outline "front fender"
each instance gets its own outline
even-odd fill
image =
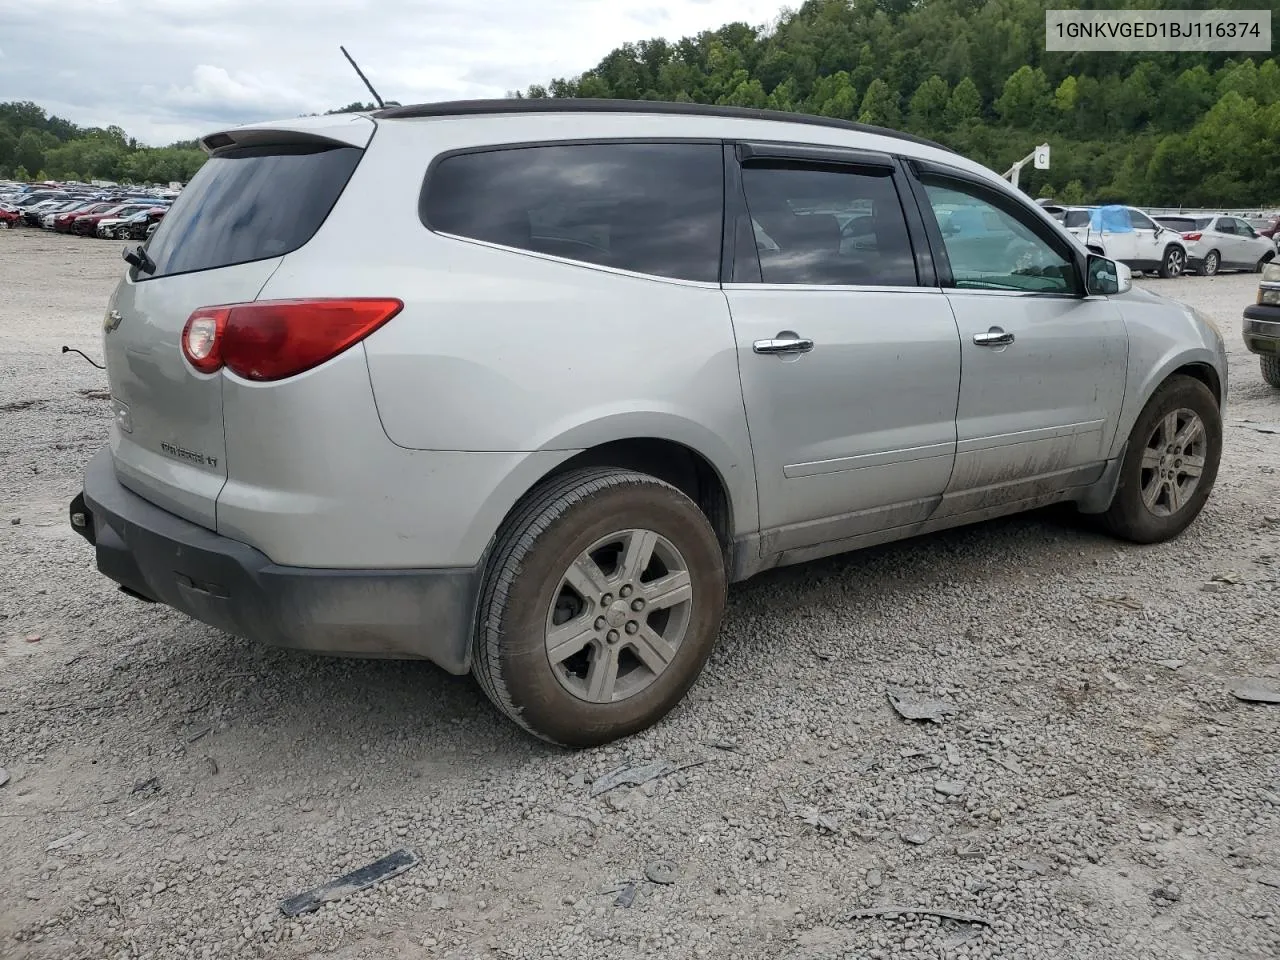
[[[1138,417],[1156,390],[1179,369],[1196,364],[1215,371],[1219,387],[1219,407],[1224,410],[1228,383],[1225,347],[1220,332],[1212,323],[1188,307],[1135,288],[1133,294],[1115,298],[1122,311],[1130,341],[1125,397],[1110,453],[1111,457],[1119,456]]]

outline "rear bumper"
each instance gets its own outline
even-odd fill
[[[162,602],[197,620],[237,636],[272,645],[335,655],[431,660],[452,673],[465,674],[470,667],[470,645],[481,572],[476,568],[413,570],[340,570],[280,566],[253,548],[175,516],[124,488],[117,480],[109,449],[103,448],[86,466],[83,491],[69,505],[73,529],[94,545],[98,569],[127,592],[145,600]]]
[[[1255,354],[1280,355],[1280,306],[1254,304],[1245,307],[1242,330],[1245,347]]]

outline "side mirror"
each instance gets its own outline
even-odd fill
[[[1129,291],[1132,286],[1132,276],[1130,268],[1125,264],[1092,254],[1087,258],[1087,293],[1091,295],[1104,296],[1122,294]]]
[[[1086,245],[1088,250],[1092,253],[1100,257],[1105,257],[1105,249],[1102,245],[1095,243],[1090,243]]]

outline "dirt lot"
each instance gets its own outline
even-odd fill
[[[1277,593],[1280,559],[1280,438],[1237,421],[1280,422],[1280,402],[1239,342],[1239,318],[1256,276],[1151,282],[1218,320],[1233,354],[1224,468],[1204,516],[1177,542],[1149,549],[1117,544],[1058,512],[1035,514],[770,574],[735,589],[719,649],[689,700],[658,728],[615,748],[573,754],[538,745],[499,719],[473,684],[424,664],[327,660],[257,647],[114,592],[64,518],[85,463],[106,437],[105,375],[59,347],[66,342],[98,359],[103,303],[121,268],[118,244],[14,230],[0,236],[0,764],[11,779],[0,790],[0,956],[8,958],[221,957],[703,957],[1277,958],[1280,947],[1280,706],[1246,705],[1228,693],[1234,679],[1252,675],[1280,685]],[[278,901],[405,846],[422,861],[399,877],[293,921],[282,916]],[[900,720],[885,700],[892,685],[953,701],[959,712],[940,726]],[[699,763],[652,782],[591,797],[594,778],[627,762]],[[849,920],[854,909],[919,906],[977,916],[991,925],[915,916]],[[645,879],[659,859],[675,866],[670,885]],[[617,885],[636,881],[634,904],[615,906]]]

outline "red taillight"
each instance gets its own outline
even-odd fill
[[[1202,239],[1202,233],[1196,232],[1184,233],[1180,236],[1187,241],[1198,241]]]
[[[230,311],[229,307],[211,307],[194,311],[186,322],[182,335],[182,347],[184,355],[194,368],[203,373],[214,373],[222,366],[221,341]]]
[[[282,300],[206,307],[193,312],[182,331],[182,350],[189,363],[199,372],[212,373],[223,367],[248,380],[269,381],[290,377],[317,366],[360,341],[397,314],[404,306],[399,299],[352,298],[348,299]]]

